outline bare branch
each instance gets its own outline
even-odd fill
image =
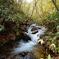
[[[52,2],[54,5],[57,11],[59,11],[59,9],[56,4],[56,0],[52,0]]]

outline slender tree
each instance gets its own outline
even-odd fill
[[[56,4],[56,0],[52,0],[52,2],[54,5],[57,11],[59,11],[59,9]]]

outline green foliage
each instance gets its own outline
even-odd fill
[[[47,19],[52,20],[58,21],[57,22],[58,25],[59,23],[59,12],[53,12],[53,13],[48,15],[47,18]]]
[[[20,5],[18,5],[13,1],[15,0],[7,0],[9,1],[5,0],[0,0],[0,19],[1,17],[4,18],[6,20],[11,20],[15,21],[16,19],[16,21],[25,20],[27,18],[25,14],[23,14],[25,13],[21,11],[18,6]]]

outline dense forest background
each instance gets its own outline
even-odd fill
[[[15,35],[19,35],[20,30],[19,27],[21,27],[21,22],[22,24],[25,23],[23,24],[27,23],[25,24],[32,22],[39,24],[37,25],[42,25],[47,27],[48,29],[45,37],[41,38],[44,39],[46,39],[47,40],[48,38],[47,44],[51,45],[52,44],[53,44],[57,47],[54,48],[53,46],[52,50],[55,51],[56,55],[57,54],[59,53],[59,0],[29,0],[31,1],[27,0],[0,0],[0,33],[4,32],[4,31],[8,32],[6,33],[12,33],[14,39],[15,37]],[[7,41],[8,43],[9,38],[8,40],[8,35],[6,40],[5,37],[6,39],[5,35],[3,39],[3,37],[1,37],[1,33],[0,35],[0,45],[3,46]],[[48,54],[48,59],[51,58]],[[10,25],[11,26],[6,26],[6,25]],[[5,31],[4,28],[5,26]]]

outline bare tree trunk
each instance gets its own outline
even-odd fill
[[[52,0],[52,2],[54,5],[57,11],[59,11],[59,9],[56,4],[56,0]]]
[[[34,0],[33,8],[30,16],[27,20],[33,20],[31,18],[33,14],[36,7],[37,1],[38,0]]]
[[[38,0],[36,2],[36,8],[35,6],[36,12],[39,16],[41,18],[42,18],[40,14],[39,13],[37,6],[37,4]]]
[[[41,19],[41,16],[40,16],[38,11],[37,8],[38,10],[37,5],[38,0],[35,0],[34,3],[34,4],[31,16],[33,15],[35,9],[37,14],[38,12],[38,14]]]
[[[37,1],[35,0],[34,3],[33,9],[30,17],[32,16],[37,3]]]

